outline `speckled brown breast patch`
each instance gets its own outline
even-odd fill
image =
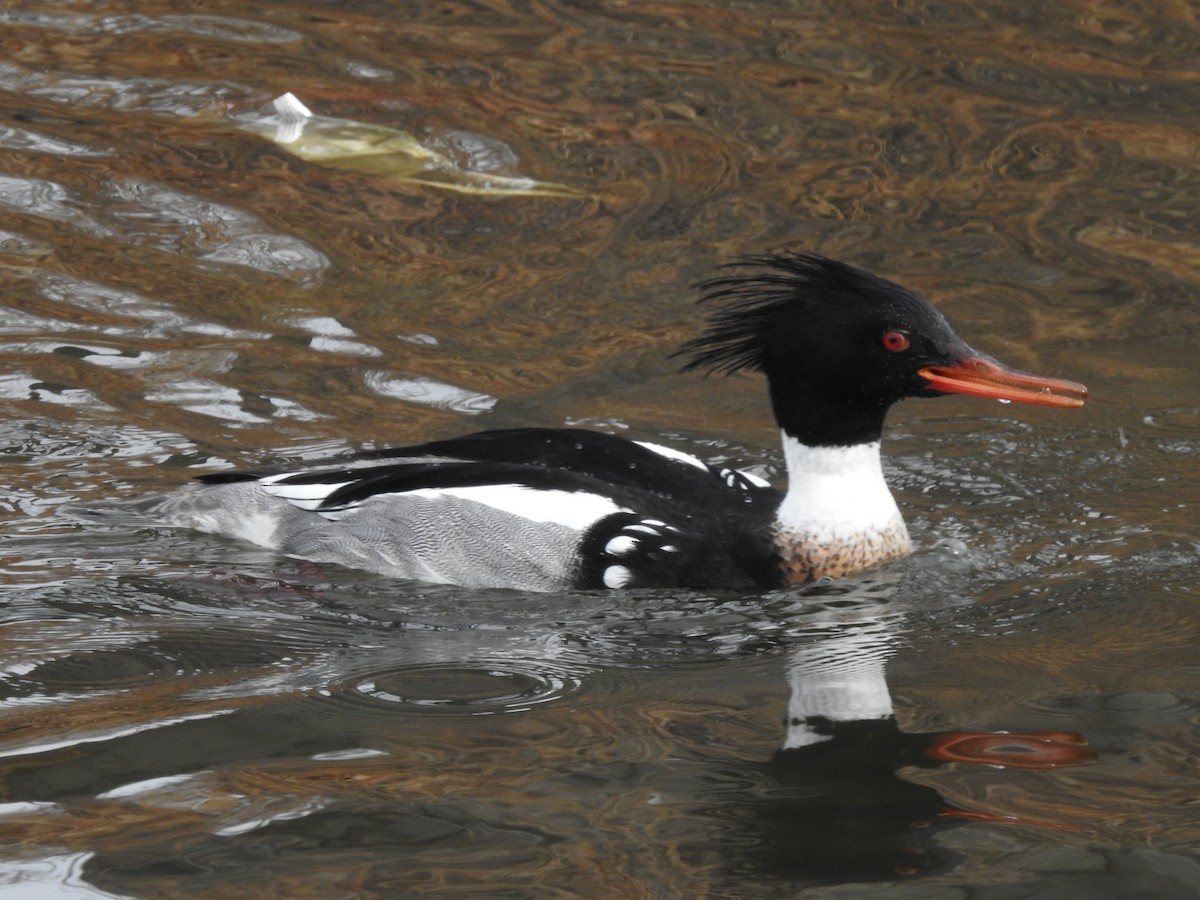
[[[822,577],[842,578],[905,556],[912,552],[912,546],[905,527],[898,529],[852,537],[836,544],[818,543],[812,535],[778,532],[774,537],[787,583],[800,584]]]

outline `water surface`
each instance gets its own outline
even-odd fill
[[[879,881],[900,897],[1192,897],[1200,887],[1197,580],[1200,429],[1197,276],[1200,31],[1187,5],[1077,2],[1040,10],[1007,3],[258,3],[211,2],[199,13],[142,2],[12,2],[0,11],[0,407],[2,540],[0,894],[56,896],[861,896]],[[537,596],[422,586],[280,557],[208,536],[74,521],[64,504],[168,490],[207,470],[524,424],[596,426],[779,476],[781,462],[761,383],[680,376],[668,354],[698,328],[690,284],[733,255],[788,248],[814,250],[867,266],[929,295],[973,345],[1018,367],[1087,382],[1094,400],[1077,414],[951,399],[902,405],[887,434],[888,473],[920,549],[916,557],[853,584],[763,596],[630,593]],[[905,764],[813,762],[784,751],[790,695],[814,665],[842,653],[886,678]],[[406,150],[381,160],[311,159],[275,140],[272,100],[290,91],[314,113]],[[1058,734],[1002,767],[921,757],[917,749],[946,734]]]

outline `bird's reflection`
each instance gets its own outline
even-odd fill
[[[788,669],[790,693],[785,742],[767,766],[770,786],[754,817],[766,826],[764,867],[777,874],[819,882],[873,881],[912,877],[953,868],[962,858],[932,840],[938,832],[972,820],[1055,826],[954,808],[933,788],[906,780],[899,771],[907,767],[933,767],[953,762],[1006,768],[1045,769],[1086,764],[1095,758],[1080,734],[1060,732],[905,732],[898,727],[885,675],[886,665],[903,638],[905,614],[889,608],[885,598],[870,597],[823,602],[791,652]]]

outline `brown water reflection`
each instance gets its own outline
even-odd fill
[[[201,13],[169,2],[10,2],[0,9],[0,436],[4,452],[0,575],[6,595],[0,679],[6,883],[57,886],[81,896],[392,896],[422,891],[607,896],[794,894],[806,878],[761,862],[772,835],[755,802],[779,787],[768,763],[783,741],[787,659],[813,631],[809,608],[788,598],[468,596],[296,563],[198,536],[81,527],[56,512],[68,500],[169,488],[211,464],[319,454],[513,424],[592,423],[775,472],[775,439],[758,382],[677,377],[667,354],[697,326],[688,285],[734,254],[795,247],[841,256],[908,283],[932,298],[972,344],[1024,368],[1088,382],[1095,398],[1077,416],[948,400],[900,408],[889,438],[890,474],[923,553],[895,571],[902,624],[887,674],[902,732],[1081,731],[1099,758],[1094,766],[1042,772],[950,765],[899,774],[954,808],[1060,826],[967,824],[932,838],[954,865],[894,891],[922,897],[1061,895],[1190,896],[1198,889],[1196,596],[1200,439],[1197,278],[1198,26],[1189,3],[703,3],[207,3]],[[477,195],[304,161],[244,126],[287,91],[322,115],[406,133],[461,172],[563,183],[583,197]],[[852,875],[842,887],[807,887],[812,896],[855,895]]]

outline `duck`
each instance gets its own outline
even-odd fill
[[[787,478],[783,489],[750,472],[710,462],[675,448],[587,429],[529,427],[492,430],[398,448],[374,449],[286,467],[210,472],[151,506],[158,523],[225,536],[291,556],[427,583],[534,591],[661,588],[770,590],[824,578],[845,578],[911,554],[914,545],[883,473],[880,446],[886,414],[898,400],[957,394],[1059,408],[1080,408],[1088,395],[1083,384],[1020,372],[970,348],[931,304],[907,288],[859,268],[813,252],[741,256],[698,285],[707,328],[677,351],[685,370],[727,375],[742,371],[762,373],[781,438]]]

